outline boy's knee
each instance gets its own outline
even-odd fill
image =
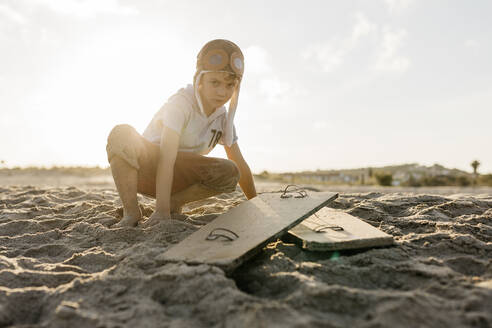
[[[237,166],[233,161],[229,160],[227,160],[229,167],[230,174],[236,181],[236,185],[239,180],[240,178],[240,172]]]
[[[108,157],[108,162],[111,162],[111,160],[114,156],[118,156],[124,160],[134,168],[139,169],[138,158],[138,152],[137,150],[135,136],[137,132],[133,127],[127,124],[121,124],[115,126],[111,131],[108,137],[106,149]]]
[[[119,124],[114,127],[111,131],[108,136],[108,144],[116,142],[121,142],[126,141],[133,136],[133,135],[136,130],[131,126],[127,124]]]
[[[221,167],[221,187],[227,192],[231,192],[235,190],[240,178],[240,172],[238,168],[234,162],[230,160],[223,160]]]

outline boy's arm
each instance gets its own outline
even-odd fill
[[[160,220],[170,218],[171,202],[171,192],[173,180],[174,167],[179,145],[179,136],[175,131],[164,126],[160,143],[160,151],[156,175],[156,207],[154,212],[149,219],[147,226],[151,226],[160,222]]]
[[[249,199],[256,197],[257,195],[252,174],[250,169],[248,165],[244,159],[242,155],[239,147],[237,143],[235,143],[230,147],[224,146],[226,153],[228,158],[234,162],[237,166],[240,172],[240,177],[239,184],[245,196]]]

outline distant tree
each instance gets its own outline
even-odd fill
[[[481,175],[479,178],[479,183],[480,185],[491,186],[492,188],[492,174],[484,174],[486,175]]]
[[[413,174],[410,173],[408,180],[404,183],[403,184],[403,185],[408,186],[415,187],[419,187],[421,186],[421,182],[416,179]]]
[[[393,178],[392,174],[384,173],[378,173],[380,174],[375,174],[375,177],[379,185],[384,186],[391,186],[392,184]]]
[[[372,178],[373,176],[373,170],[370,166],[368,169],[368,174],[369,178]]]
[[[457,182],[459,186],[469,186],[470,184],[470,179],[465,176],[461,176],[457,177]]]
[[[474,160],[470,165],[472,166],[474,175],[477,175],[477,170],[481,163],[477,160]]]

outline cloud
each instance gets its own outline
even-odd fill
[[[254,90],[255,95],[265,97],[268,103],[283,103],[286,99],[285,97],[291,89],[291,85],[289,83],[282,80],[275,74],[273,66],[271,64],[271,54],[264,48],[257,45],[252,45],[244,50],[245,60],[245,68],[247,76],[248,85],[247,89],[250,90],[246,95],[249,99],[251,90]]]
[[[414,0],[384,0],[384,1],[387,6],[388,10],[390,14],[397,14],[402,12],[409,8],[409,7],[413,4]]]
[[[305,60],[309,60],[313,59],[319,63],[321,67],[324,72],[331,72],[343,63],[343,58],[346,53],[346,49],[337,46],[329,43],[324,44],[315,44],[311,45],[300,54]]]
[[[270,57],[269,53],[263,48],[257,45],[253,45],[245,49],[244,53],[245,57],[245,67],[247,70],[248,74],[260,74],[271,73],[272,69],[269,63]]]
[[[464,44],[466,46],[464,47],[471,48],[478,48],[480,46],[479,42],[473,39],[470,39],[466,40]]]
[[[347,37],[343,39],[333,39],[331,42],[314,44],[309,45],[300,55],[306,60],[310,60],[313,59],[319,63],[324,72],[331,72],[343,64],[345,57],[358,46],[359,42],[365,37],[377,31],[377,25],[373,23],[361,12],[358,12],[353,15],[355,22],[352,28],[351,34]]]
[[[382,29],[382,40],[381,49],[374,67],[376,70],[385,71],[404,72],[409,68],[410,64],[410,59],[406,57],[398,55],[398,50],[402,46],[407,35],[406,30],[400,29],[395,31],[387,26]]]
[[[376,70],[381,71],[404,72],[410,67],[410,59],[397,53],[403,45],[407,34],[406,30],[402,29],[395,30],[387,26],[381,28],[376,24],[372,22],[362,12],[358,12],[353,15],[354,21],[350,35],[344,38],[335,38],[330,41],[324,43],[310,44],[301,54],[303,59],[309,61],[313,61],[320,65],[322,70],[328,73],[338,69],[344,62],[348,56],[357,51],[364,51],[364,57],[370,58],[371,51],[376,60],[368,66]],[[362,44],[366,39],[369,41],[364,48]]]
[[[351,39],[352,47],[355,47],[357,41],[373,32],[377,30],[377,25],[369,21],[366,16],[362,13],[358,12],[354,14],[354,16],[356,21],[352,29]]]
[[[265,78],[260,80],[259,84],[259,88],[260,94],[266,96],[269,103],[281,103],[283,99],[283,96],[287,94],[291,89],[290,83],[283,81],[277,77],[272,77],[270,78]]]
[[[4,4],[0,4],[0,17],[5,17],[10,20],[18,24],[22,25],[26,23],[27,19],[15,10]]]
[[[98,14],[132,15],[138,13],[136,8],[120,4],[118,0],[33,0],[28,3],[49,7],[53,11],[59,14],[75,16],[81,18],[93,17]]]

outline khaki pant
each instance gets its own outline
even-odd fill
[[[237,167],[234,162],[226,159],[208,157],[188,152],[178,152],[175,164],[172,189],[171,193],[174,194],[183,190],[195,184],[199,184],[205,187],[218,192],[218,193],[235,191],[240,175]],[[156,191],[156,173],[158,162],[160,149],[159,145],[150,142],[141,136],[134,128],[129,125],[116,125],[108,136],[107,151],[109,162],[115,155],[121,158],[138,171],[138,178],[137,191],[148,196],[155,197]]]

